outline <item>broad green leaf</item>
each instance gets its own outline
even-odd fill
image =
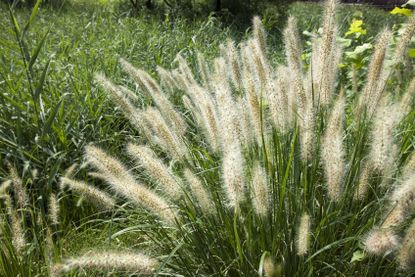
[[[353,252],[353,256],[350,262],[351,263],[355,262],[359,262],[366,258],[366,256],[365,252],[364,252],[360,250]]]
[[[337,42],[339,42],[341,46],[347,48],[345,47],[349,47],[352,43],[352,39],[345,38],[339,37],[335,40],[337,40]]]
[[[373,48],[373,45],[370,43],[365,43],[362,45],[358,46],[352,51],[346,51],[345,54],[347,58],[354,59],[358,59],[360,54],[362,54],[368,50]]]

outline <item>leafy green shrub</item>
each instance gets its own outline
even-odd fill
[[[336,39],[338,29],[334,19],[337,3],[331,0],[326,3],[321,36],[313,39],[310,65],[306,68],[301,59],[302,49],[295,19],[291,17],[284,32],[286,65],[272,66],[269,61],[264,29],[259,19],[254,17],[253,36],[238,47],[230,39],[221,48],[221,55],[210,64],[200,54],[197,59],[198,71],[194,74],[183,57],[177,55],[178,68],[171,71],[158,67],[161,87],[150,75],[121,59],[121,66],[143,93],[143,100],[126,88],[112,83],[99,73],[95,78],[140,133],[139,141],[130,142],[126,147],[128,166],[97,146],[87,146],[85,155],[86,163],[96,169],[89,174],[102,180],[118,195],[116,201],[124,206],[126,202],[143,208],[149,215],[132,228],[145,233],[146,242],[139,243],[144,254],[136,252],[94,251],[68,259],[56,266],[56,270],[66,272],[75,269],[124,271],[160,274],[253,276],[258,273],[263,276],[297,276],[307,275],[328,276],[337,274],[374,276],[378,275],[391,276],[400,272],[394,260],[395,255],[401,269],[413,274],[413,226],[406,228],[413,217],[415,156],[413,152],[413,97],[415,81],[398,82],[394,77],[415,29],[415,15],[410,21],[394,48],[390,49],[391,33],[387,28],[378,36],[362,88],[356,93],[349,93],[336,74],[342,55]],[[72,178],[62,178],[62,183],[70,187],[80,183]],[[101,191],[94,195],[108,195]]]

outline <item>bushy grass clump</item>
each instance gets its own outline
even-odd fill
[[[335,3],[330,1],[326,8],[321,34],[313,38],[310,58],[304,58],[296,21],[291,17],[284,32],[284,54],[267,45],[266,32],[258,18],[244,40],[213,18],[206,22],[167,18],[161,23],[153,17],[124,18],[107,11],[87,12],[73,24],[59,15],[27,25],[41,33],[23,31],[28,14],[5,14],[14,21],[5,35],[4,53],[2,93],[1,158],[19,166],[19,171],[10,165],[1,188],[4,227],[0,239],[5,246],[1,251],[1,267],[5,274],[22,275],[74,273],[101,275],[105,272],[198,275],[255,275],[270,276],[356,274],[371,276],[412,273],[412,208],[414,113],[412,109],[414,81],[399,78],[408,42],[413,32],[414,21],[392,47],[390,31],[381,31],[364,79],[354,89],[336,74],[342,55],[335,38],[339,28],[334,19]],[[85,150],[85,163],[75,164]],[[285,55],[283,65],[275,58]],[[66,173],[61,169],[74,164]],[[87,146],[93,140],[97,146]]]
[[[181,55],[176,56],[178,67],[170,71],[158,66],[160,85],[145,71],[136,68],[124,59],[120,59],[121,66],[143,93],[144,103],[131,91],[110,81],[103,74],[96,74],[96,79],[140,134],[140,138],[127,144],[123,158],[131,168],[96,145],[86,147],[84,161],[94,169],[90,175],[104,181],[117,196],[117,203],[129,203],[148,212],[148,218],[135,228],[144,232],[149,244],[143,244],[139,253],[132,252],[94,251],[70,258],[54,266],[59,273],[74,270],[125,270],[144,273],[192,275],[250,275],[277,276],[353,274],[389,276],[413,270],[413,227],[407,228],[413,217],[414,197],[414,162],[413,147],[408,144],[413,134],[411,123],[414,117],[413,102],[415,79],[405,82],[396,79],[402,60],[406,59],[406,50],[415,31],[415,16],[410,19],[394,47],[390,48],[392,33],[386,28],[378,36],[363,86],[356,92],[345,90],[337,74],[343,51],[336,40],[338,30],[335,18],[337,2],[331,0],[326,3],[321,35],[312,41],[312,53],[306,67],[302,59],[302,46],[295,19],[291,16],[284,31],[286,64],[273,67],[269,61],[265,32],[259,18],[253,18],[253,35],[238,45],[231,40],[221,45],[221,55],[209,63],[202,54],[198,55],[198,69],[195,74]],[[106,210],[110,207],[95,196],[108,193],[99,191],[83,195]],[[62,184],[77,191],[75,177],[61,179]],[[177,94],[181,95],[182,105],[177,103]]]

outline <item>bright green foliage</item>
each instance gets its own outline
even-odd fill
[[[412,11],[409,9],[405,8],[395,7],[390,13],[394,15],[401,15],[408,16],[408,17],[412,15]]]

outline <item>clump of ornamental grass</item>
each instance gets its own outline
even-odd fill
[[[48,267],[54,254],[60,215],[60,210],[59,195],[51,193],[48,199],[45,199],[46,209],[47,215],[43,213],[38,204],[40,198],[34,199],[28,188],[29,185],[36,185],[38,180],[36,170],[29,171],[26,169],[22,175],[14,166],[8,164],[8,175],[5,176],[0,186],[0,243],[2,246],[0,249],[0,275],[5,276],[29,276],[36,272],[43,275],[48,275]]]
[[[161,83],[145,72],[136,68],[124,59],[120,60],[121,67],[136,83],[144,97],[150,102],[140,106],[131,91],[113,83],[101,74],[96,74],[96,81],[119,107],[141,135],[140,142],[130,142],[126,147],[126,156],[114,157],[98,146],[88,146],[85,150],[85,162],[94,170],[89,174],[108,184],[112,196],[70,176],[62,177],[62,183],[83,194],[96,205],[110,210],[115,204],[112,198],[126,201],[148,213],[152,223],[143,227],[149,243],[148,255],[136,259],[131,252],[119,253],[94,251],[62,261],[57,267],[65,271],[80,268],[84,269],[140,272],[144,274],[159,273],[193,276],[223,275],[236,276],[253,276],[259,273],[263,276],[301,276],[306,275],[327,276],[339,273],[350,275],[361,272],[373,277],[380,271],[393,276],[399,270],[412,268],[412,225],[401,238],[414,211],[414,158],[408,158],[413,147],[401,148],[404,132],[398,133],[401,121],[413,120],[412,104],[414,86],[412,81],[405,92],[401,92],[406,83],[399,84],[395,78],[396,62],[401,60],[413,34],[413,18],[394,49],[390,49],[391,35],[387,28],[379,35],[362,90],[358,93],[349,93],[336,75],[343,51],[336,41],[337,29],[336,19],[337,1],[327,0],[321,35],[313,38],[311,60],[301,60],[302,46],[295,18],[289,18],[284,34],[286,63],[274,66],[268,55],[265,31],[258,16],[253,19],[253,35],[238,45],[229,40],[221,48],[221,55],[209,63],[200,53],[197,57],[198,70],[194,72],[182,56],[176,57],[177,69],[157,68]],[[363,257],[358,263],[349,262],[357,251],[363,251]],[[395,266],[394,258],[396,254],[401,267]],[[124,160],[130,160],[130,168]]]

